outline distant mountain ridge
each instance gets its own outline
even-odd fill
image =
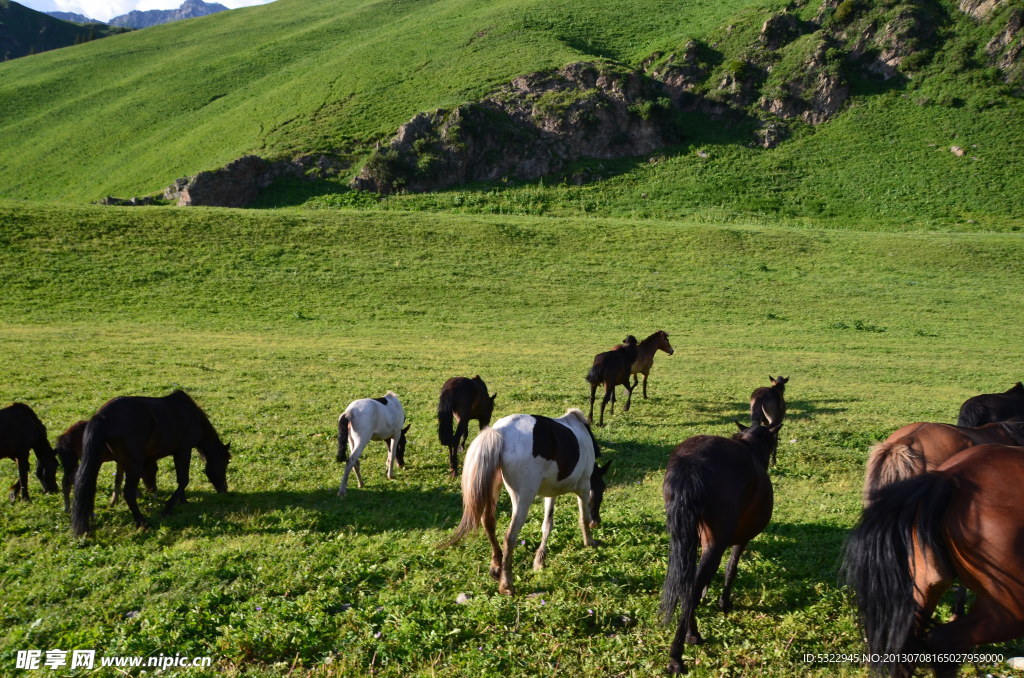
[[[70,12],[61,12],[45,12],[45,14],[60,20],[75,23],[81,23],[85,24],[90,23],[106,23],[99,20],[91,18],[81,14]]]
[[[218,3],[207,3],[200,0],[185,0],[179,8],[168,10],[133,11],[113,18],[107,23],[112,26],[118,26],[138,29],[217,13],[230,9]]]
[[[59,48],[87,42],[110,35],[125,32],[126,28],[108,26],[98,22],[82,25],[52,17],[9,0],[0,0],[0,61],[4,61]]]

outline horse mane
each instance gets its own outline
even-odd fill
[[[662,335],[668,335],[664,330],[657,330],[639,343],[641,345],[646,345],[652,342],[658,338]]]
[[[863,501],[867,505],[874,494],[881,488],[891,484],[923,473],[926,469],[926,462],[921,452],[907,443],[905,437],[893,442],[881,442],[871,448],[866,468]]]
[[[1012,387],[1006,393],[1024,392],[1024,383],[1019,381]]]
[[[387,398],[388,396],[392,396],[396,399],[398,399],[398,395],[394,392],[390,390],[388,390],[385,395],[384,397]]]
[[[578,408],[568,408],[563,416],[563,418],[569,417],[571,415],[575,417],[580,423],[586,426],[588,425],[586,415]]]

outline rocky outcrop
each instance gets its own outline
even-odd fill
[[[681,139],[676,110],[663,85],[637,72],[589,63],[574,63],[557,70],[520,76],[487,99],[453,109],[422,113],[400,127],[391,142],[376,150],[353,182],[355,188],[387,194],[397,191],[422,192],[472,182],[511,179],[531,180],[560,171],[570,163],[581,158],[606,159],[644,155]]]
[[[761,45],[770,50],[776,50],[791,42],[804,33],[802,29],[800,20],[795,16],[787,12],[783,12],[771,16],[763,24],[758,38]]]
[[[177,206],[245,207],[255,200],[261,192],[279,178],[286,176],[313,178],[324,178],[336,175],[345,169],[344,165],[335,159],[325,155],[307,155],[288,161],[270,162],[253,154],[238,159],[219,169],[200,172],[192,177],[178,179],[164,191],[163,198]]]
[[[226,6],[218,3],[206,3],[201,0],[185,0],[179,8],[171,10],[150,10],[146,11],[134,10],[126,14],[114,17],[107,23],[112,26],[119,26],[140,29],[160,24],[167,23],[204,16],[229,10]]]
[[[1024,9],[1014,8],[1010,11],[1005,27],[994,36],[986,46],[986,52],[992,64],[1002,71],[1007,82],[1020,86],[1024,86],[1024,66],[1021,56],[1024,51]]]
[[[958,6],[960,10],[979,20],[985,19],[989,15],[999,6],[1004,4],[1005,0],[960,0]]]
[[[834,58],[830,59],[830,51],[834,46],[826,40],[818,45],[810,58],[804,65],[803,73],[784,85],[781,95],[763,97],[759,103],[762,109],[784,119],[798,118],[812,125],[816,125],[829,119],[844,105],[849,96],[849,85],[835,62]]]

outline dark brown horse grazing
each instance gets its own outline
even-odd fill
[[[968,399],[960,408],[957,425],[962,426],[975,427],[988,423],[1018,419],[1024,420],[1024,384],[1019,382],[1004,393],[978,395]]]
[[[726,567],[724,587],[718,606],[724,611],[732,610],[731,589],[739,559],[749,541],[763,530],[771,518],[773,507],[773,488],[767,471],[769,460],[775,452],[780,424],[769,428],[757,424],[747,428],[737,422],[740,432],[731,438],[703,435],[689,438],[675,448],[669,460],[663,488],[670,541],[668,568],[663,590],[661,608],[667,624],[678,605],[681,609],[677,629],[669,651],[670,660],[668,670],[673,673],[685,673],[682,657],[683,644],[701,644],[703,640],[698,631],[695,611],[720,563],[726,549],[732,545],[732,553]],[[696,565],[698,542],[702,550],[701,561]]]
[[[1009,640],[1024,635],[1024,493],[1024,449],[998,445],[972,446],[948,460],[939,469],[881,488],[865,511],[846,544],[845,569],[849,585],[853,588],[869,651],[883,658],[914,659],[900,653],[941,653],[957,663],[932,664],[937,676],[955,676],[960,663],[953,657],[979,644]],[[953,621],[933,627],[930,619],[940,597],[955,576],[977,596],[969,612]],[[912,660],[876,663],[875,670],[893,676],[910,677],[915,669]]]
[[[490,423],[497,394],[489,395],[485,382],[478,375],[471,379],[466,377],[454,377],[446,381],[441,390],[437,412],[438,424],[438,434],[440,443],[448,448],[449,452],[450,473],[453,478],[458,476],[458,450],[464,449],[468,436],[468,421],[476,418],[481,430]],[[453,418],[458,422],[456,430],[452,432]]]
[[[227,492],[226,471],[231,455],[204,413],[186,393],[178,389],[166,397],[118,397],[104,404],[88,423],[84,433],[82,463],[75,476],[75,492],[71,520],[74,535],[81,535],[89,531],[95,498],[97,476],[107,450],[125,472],[124,498],[138,527],[149,526],[138,508],[136,499],[139,479],[148,465],[165,456],[173,456],[178,485],[163,510],[166,516],[178,502],[185,503],[184,491],[189,481],[189,467],[193,448],[198,448],[206,463],[206,475],[218,492]]]
[[[675,352],[669,341],[668,334],[662,330],[658,330],[638,344],[637,351],[637,356],[632,365],[631,370],[633,378],[632,388],[636,387],[639,381],[638,374],[643,374],[643,398],[647,400],[647,384],[649,372],[652,366],[655,354],[659,349],[672,356]]]
[[[48,441],[45,427],[31,408],[23,403],[16,403],[0,410],[0,458],[9,458],[17,463],[19,479],[11,486],[9,497],[11,501],[22,500],[29,501],[28,485],[29,455],[30,449],[34,451],[37,459],[36,473],[45,493],[58,491],[56,480],[57,460]]]
[[[82,454],[84,433],[88,421],[82,420],[75,423],[59,436],[54,447],[54,452],[60,460],[63,470],[62,486],[65,512],[70,512],[70,493],[74,483],[74,479]],[[149,492],[155,495],[157,491],[156,482],[157,465],[155,461],[151,461],[142,474],[142,481]],[[110,501],[110,506],[115,506],[120,497],[124,473],[123,469],[118,463],[116,472],[114,489]],[[114,461],[109,450],[104,450],[102,462]]]
[[[869,504],[874,493],[886,485],[935,469],[952,456],[970,447],[983,444],[1024,445],[1024,422],[1008,422],[987,424],[979,427],[964,427],[938,423],[917,422],[902,427],[889,436],[885,441],[874,446],[869,453],[863,495],[864,506]]]
[[[614,414],[615,392],[615,387],[619,385],[624,386],[628,394],[626,404],[622,411],[629,411],[633,387],[630,383],[631,370],[637,358],[638,344],[636,338],[629,334],[622,344],[615,346],[612,350],[595,355],[592,366],[585,378],[591,385],[589,424],[593,425],[593,413],[596,389],[599,385],[604,384],[605,392],[601,405],[599,426],[604,426],[603,417],[605,408],[608,402],[612,402],[611,413]]]

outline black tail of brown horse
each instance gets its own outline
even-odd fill
[[[71,516],[71,524],[73,535],[80,536],[90,531],[90,519],[94,509],[97,479],[102,464],[109,426],[108,420],[101,414],[91,419],[84,432],[82,460],[76,472],[74,486],[75,490]]]
[[[682,457],[677,459],[666,473],[664,491],[670,547],[667,572],[662,593],[661,610],[665,624],[670,622],[677,606],[682,606],[682,614],[689,614],[696,579],[697,551],[699,543],[698,522],[703,513],[706,500],[706,482],[703,476],[703,468],[692,459]]]
[[[914,630],[918,606],[914,599],[915,579],[911,567],[911,559],[917,550],[942,568],[949,569],[942,524],[957,482],[945,474],[931,472],[886,486],[876,492],[846,544],[844,568],[847,583],[855,591],[857,607],[870,652],[893,656],[914,651],[907,647]],[[884,669],[891,675],[910,676],[914,664],[897,663],[888,665],[874,665],[875,671]]]
[[[440,395],[437,412],[438,424],[438,435],[440,443],[446,447],[452,447],[456,442],[453,429],[455,401],[455,393],[454,389],[444,388]]]

